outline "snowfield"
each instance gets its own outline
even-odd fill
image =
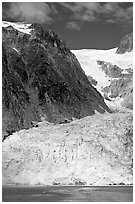
[[[128,52],[124,54],[117,54],[116,52],[117,48],[112,48],[114,49],[104,50],[89,49],[75,50],[71,50],[71,52],[75,54],[77,58],[80,62],[84,69],[87,75],[91,73],[91,71],[90,73],[91,68],[88,68],[85,64],[85,62],[87,66],[88,64],[94,67],[94,69],[97,64],[96,61],[99,60],[112,63],[113,64],[118,66],[122,69],[127,69],[128,66],[132,66],[133,62],[133,52]]]
[[[133,52],[128,52],[124,54],[117,54],[116,52],[117,48],[112,48],[114,49],[106,50],[101,50],[89,49],[75,50],[71,50],[75,55],[80,63],[87,76],[91,76],[92,77],[98,82],[96,86],[96,89],[104,96],[102,89],[111,84],[111,81],[115,79],[116,78],[111,78],[105,74],[105,73],[100,67],[97,63],[98,60],[111,63],[112,65],[116,65],[122,69],[122,74],[126,74],[129,73],[125,70],[130,68],[133,69]],[[105,99],[105,103],[110,107],[114,106],[119,107],[121,107],[121,103],[123,102],[123,98],[118,97],[116,98],[110,100],[112,101],[109,101]]]
[[[98,60],[112,63],[112,65],[116,65],[120,67],[122,69],[126,71],[125,69],[132,68],[133,60],[133,52],[131,52],[123,54],[117,54],[116,52],[117,48],[112,48],[114,49],[106,50],[101,50],[89,49],[75,50],[71,50],[71,52],[75,54],[82,67],[85,72],[86,75],[90,75],[91,76],[98,82],[97,87],[96,85],[97,90],[101,92],[101,89],[109,85],[110,85],[110,78],[101,70],[99,65],[97,63]]]

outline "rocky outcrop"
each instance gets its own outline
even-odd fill
[[[34,24],[29,27],[30,32],[22,32],[12,26],[3,27],[3,31],[2,35],[3,39],[3,50],[2,54],[3,58],[2,62],[3,64],[2,82],[3,110],[3,135],[9,135],[23,128],[30,128],[33,121],[42,121],[42,119],[55,123],[61,123],[67,121],[71,121],[72,117],[77,118],[81,118],[88,115],[93,115],[96,111],[103,113],[106,111],[110,111],[100,93],[91,85],[74,54],[70,52],[65,43],[61,41],[53,31],[46,31],[39,25]]]
[[[109,62],[102,61],[98,60],[97,63],[99,66],[100,64],[100,70],[101,68],[104,73],[105,71],[106,76],[108,76],[110,78],[120,78],[118,77],[122,76],[122,69],[116,65],[114,65]]]
[[[103,88],[102,90],[105,99],[110,101],[118,97],[118,98],[122,99],[121,104],[122,107],[128,108],[132,110],[133,108],[133,69],[131,69],[129,68],[123,71],[121,68],[116,65],[112,65],[111,63],[102,61],[97,61],[97,64],[100,65],[100,69],[105,72],[106,76],[108,76],[110,79],[110,85]]]
[[[92,77],[91,76],[87,76],[88,80],[90,81],[93,86],[96,86],[98,82]]]
[[[89,116],[79,120],[75,120],[68,124],[55,125],[46,121],[38,123],[38,127],[34,127],[28,130],[22,130],[17,133],[15,133],[6,139],[3,143],[3,184],[19,184],[42,185],[96,185],[123,184],[127,185],[133,183],[132,178],[132,169],[133,165],[132,161],[133,155],[132,156],[133,139],[132,114],[128,113],[119,113],[109,114],[96,114],[92,116]]]
[[[123,54],[127,52],[131,52],[133,49],[133,33],[131,33],[127,35],[122,38],[122,40],[121,40],[116,52],[118,54]]]
[[[126,107],[124,108],[128,108],[132,110],[133,110],[133,83],[132,79],[125,78],[121,78],[117,80],[113,80],[110,85],[104,88],[103,90],[105,95],[108,95],[109,98],[114,98],[118,97],[122,99],[121,106]]]

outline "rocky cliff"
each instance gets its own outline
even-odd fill
[[[127,52],[131,52],[133,49],[133,33],[131,33],[125,36],[121,39],[120,43],[116,52],[118,54],[123,54]]]
[[[91,85],[74,54],[70,52],[65,43],[59,39],[57,35],[52,31],[45,31],[44,28],[37,24],[29,25],[4,22],[2,35],[3,39],[2,64],[3,64],[2,75],[3,118],[3,135],[9,135],[23,128],[30,128],[33,121],[42,121],[43,119],[55,123],[62,123],[71,121],[73,117],[76,118],[81,118],[95,113],[95,110],[103,114],[106,111],[110,111],[100,93]]]

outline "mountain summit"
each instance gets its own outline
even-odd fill
[[[45,31],[41,25],[35,24],[29,25],[22,23],[15,23],[3,22],[3,50],[2,54],[3,74],[2,82],[3,100],[3,130],[4,134],[12,134],[12,132],[17,131],[23,128],[29,128],[33,122],[45,120],[55,123],[62,123],[71,121],[74,118],[81,118],[89,115],[93,115],[96,111],[103,113],[106,111],[110,112],[101,95],[91,84],[87,78],[77,59],[73,53],[71,53],[65,43],[61,40],[58,37],[53,31]]]
[[[129,34],[125,36],[121,39],[120,43],[116,52],[118,54],[123,54],[127,52],[131,52],[133,49],[133,33],[129,33]]]

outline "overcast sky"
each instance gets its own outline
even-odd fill
[[[116,47],[123,36],[133,31],[133,25],[132,27],[133,20],[133,4],[130,2],[58,2],[2,2],[2,14],[3,20],[12,21],[22,21],[30,23],[34,22],[43,24],[47,29],[50,29],[57,33],[60,37],[62,39],[66,42],[70,49],[94,48],[97,49],[108,49]]]

